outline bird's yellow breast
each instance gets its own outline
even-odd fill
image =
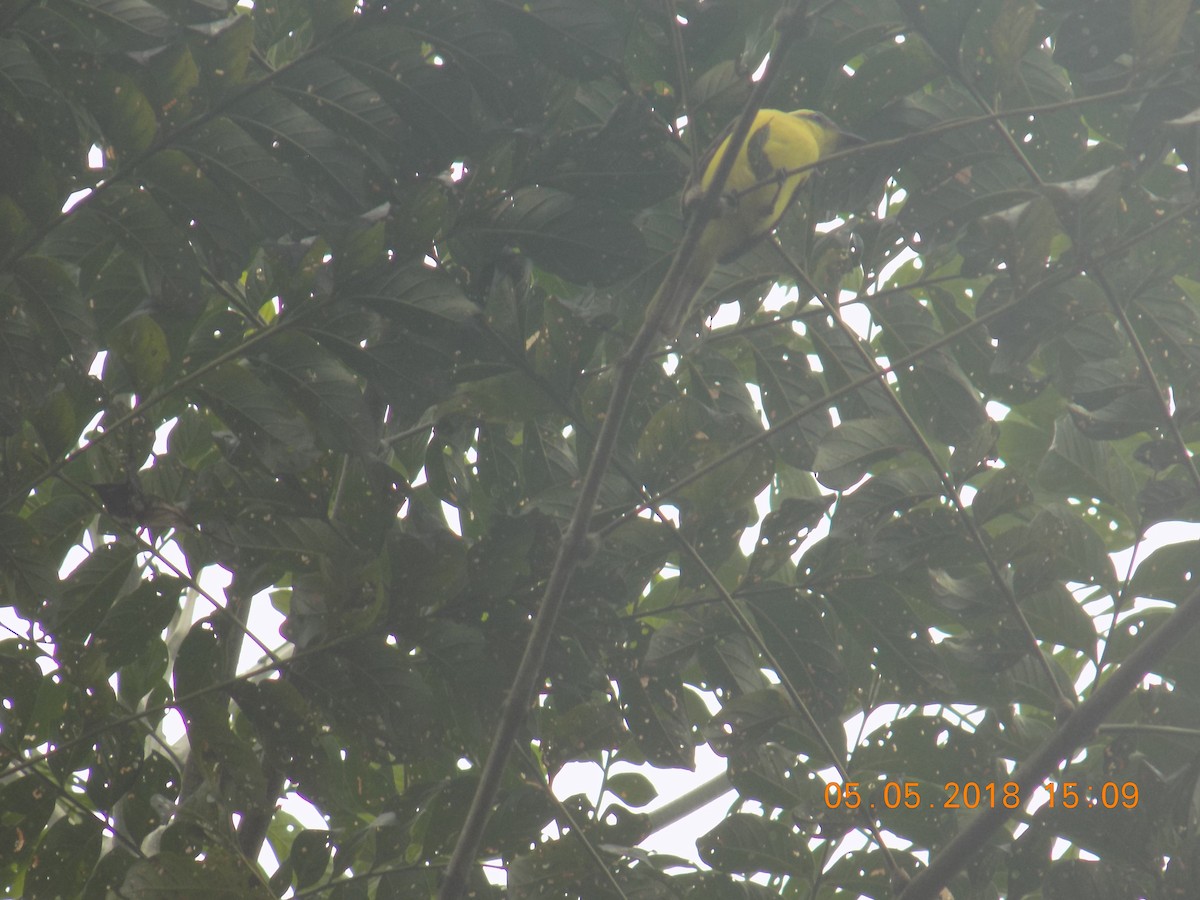
[[[650,304],[664,334],[677,337],[714,265],[732,261],[775,227],[801,186],[810,176],[810,167],[835,150],[843,133],[826,116],[811,110],[783,111],[765,108],[756,114],[745,139],[739,146],[711,219],[704,224],[686,266],[674,265]],[[685,210],[712,187],[718,167],[731,149],[732,127],[723,139],[718,138],[698,169],[698,184],[690,182],[683,194]]]
[[[722,190],[724,201],[702,235],[702,243],[717,261],[726,262],[737,256],[748,246],[775,227],[791,202],[797,190],[807,179],[811,170],[794,172],[818,161],[836,141],[836,135],[806,111],[791,113],[764,108],[757,113]],[[729,149],[731,135],[725,138],[707,160],[701,179],[701,185],[706,191],[711,184],[721,160]]]

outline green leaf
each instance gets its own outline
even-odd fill
[[[221,672],[218,636],[210,619],[204,619],[194,624],[188,629],[181,645],[174,672],[176,695],[185,711],[189,713],[219,709],[222,701],[212,690],[212,684],[220,679]]]
[[[106,612],[103,619],[95,629],[93,645],[106,653],[109,666],[122,667],[136,662],[159,637],[178,610],[177,602],[183,586],[176,578],[160,576],[151,581],[143,582],[130,593],[118,599]]]
[[[515,243],[540,267],[577,283],[610,284],[631,273],[643,262],[643,243],[641,234],[628,219],[598,204],[581,201],[567,193],[549,188],[531,187],[521,189],[492,212],[490,226],[477,231],[499,240]]]
[[[551,778],[570,760],[590,758],[596,750],[608,750],[620,745],[624,728],[620,713],[612,699],[606,698],[578,705],[561,714],[551,711],[544,712],[540,717],[545,738],[542,756]]]
[[[854,486],[877,462],[890,459],[914,446],[913,435],[904,423],[896,418],[854,419],[836,426],[820,443],[813,466],[821,483],[834,490],[846,490]]]
[[[1071,419],[1064,416],[1055,420],[1053,440],[1038,469],[1037,478],[1042,487],[1061,496],[1073,497],[1083,501],[1098,499],[1110,504],[1130,523],[1137,519],[1133,477],[1128,466],[1108,445],[1089,440],[1074,424]]]
[[[402,327],[420,334],[449,324],[457,324],[467,321],[479,313],[478,307],[465,296],[458,284],[444,273],[421,265],[391,266],[379,273],[354,280],[347,288],[345,296],[395,320]]]
[[[682,186],[684,171],[677,148],[670,142],[668,133],[644,103],[625,95],[614,107],[598,130],[591,124],[565,135],[563,139],[547,148],[544,164],[550,173],[541,181],[544,186],[561,190],[582,199],[639,210],[672,195]]]
[[[684,706],[682,693],[688,689],[667,679],[634,675],[620,680],[620,695],[626,711],[625,716],[638,747],[648,761],[659,767],[674,767],[695,770],[694,742]]]
[[[698,846],[701,860],[719,870],[739,874],[763,872],[805,879],[810,875],[814,863],[807,851],[803,835],[794,833],[790,824],[745,813],[735,813],[724,820],[700,839]]]
[[[191,26],[190,30],[203,39],[193,43],[193,51],[202,76],[202,82],[211,96],[220,97],[233,86],[244,81],[254,44],[255,24],[251,15],[234,14],[227,17],[206,21]],[[220,11],[228,12],[228,6]]]
[[[1030,0],[1007,0],[980,11],[972,18],[964,39],[964,49],[979,47],[983,52],[974,57],[976,81],[992,84],[1007,85],[1015,78],[1021,61],[1036,45],[1039,35],[1034,29],[1038,22],[1038,6]],[[964,53],[969,59],[973,54]]]
[[[223,194],[222,186],[183,151],[168,149],[156,153],[143,163],[139,170],[147,177],[149,191],[175,223],[183,221],[191,226],[193,235],[214,258],[219,272],[230,270],[239,275],[252,246],[253,230],[235,197]]]
[[[118,154],[132,156],[146,150],[155,139],[158,129],[156,117],[149,101],[135,80],[127,75],[107,72],[91,88],[91,104],[104,129],[104,136]]]
[[[949,688],[950,682],[943,672],[939,657],[926,628],[917,617],[908,601],[895,586],[883,580],[871,578],[856,578],[833,583],[826,591],[831,607],[843,622],[847,632],[875,662],[883,676],[895,681],[917,696],[925,696]]]
[[[771,342],[756,339],[755,354],[756,377],[768,423],[774,426],[802,410],[808,409],[824,392],[819,378],[812,371],[806,356],[787,344]],[[825,436],[832,426],[828,410],[823,407],[802,417],[799,421],[773,436],[771,445],[787,464],[800,469],[811,468],[818,442]]]
[[[315,424],[316,438],[322,445],[342,450],[368,449],[375,434],[376,427],[361,391],[351,373],[310,338],[297,334],[285,334],[270,342],[256,361],[265,378],[279,385]]]
[[[566,74],[584,79],[597,77],[617,65],[624,55],[624,29],[614,14],[620,6],[584,0],[528,0],[519,4],[513,0],[488,0],[487,5],[501,22],[521,41],[527,50]]]
[[[897,371],[902,396],[919,426],[929,429],[932,435],[948,444],[959,445],[986,421],[987,416],[976,390],[947,350],[921,352],[941,337],[931,313],[908,294],[896,294],[875,305],[875,313],[883,327],[879,340],[890,357],[895,359],[917,355],[920,360]]]
[[[438,417],[454,412],[466,413],[485,422],[516,424],[534,419],[558,408],[554,397],[548,393],[544,385],[524,372],[516,371],[496,375],[476,381],[468,381],[458,386],[453,397],[439,405]]]
[[[54,97],[54,93],[44,71],[24,42],[13,37],[2,37],[0,41],[0,90],[7,97],[33,110],[32,104],[46,101]]]
[[[818,320],[808,328],[808,336],[820,361],[826,391],[833,392],[876,373],[852,347],[844,331],[831,323]],[[871,379],[863,386],[850,393],[840,396],[835,402],[838,414],[843,423],[856,419],[875,417],[885,418],[894,415],[894,408],[876,379]]]
[[[748,573],[752,580],[768,577],[773,573],[788,559],[797,553],[806,533],[816,527],[833,502],[833,497],[816,500],[784,499],[778,508],[767,513],[760,526],[759,537],[750,561]]]
[[[741,695],[725,702],[704,726],[704,734],[715,752],[722,755],[731,754],[745,747],[761,745],[765,739],[796,715],[781,691],[775,687],[767,687]]]
[[[1095,655],[1097,639],[1096,624],[1073,594],[1061,584],[1055,584],[1022,600],[1022,608],[1034,632],[1042,641],[1065,646],[1078,651],[1090,657]]]
[[[159,386],[170,360],[170,354],[165,333],[153,318],[147,315],[140,315],[126,320],[113,334],[113,351],[130,373],[134,386],[139,394],[147,395]]]
[[[81,565],[59,598],[47,606],[44,620],[61,640],[82,640],[92,633],[108,613],[110,607],[128,591],[128,581],[134,572],[135,554],[129,545],[112,543],[98,546]]]
[[[970,235],[970,241],[984,245],[992,256],[1003,261],[1013,277],[1017,289],[1035,281],[1045,271],[1046,263],[1050,259],[1052,242],[1062,229],[1051,204],[1041,197],[977,219]]]
[[[1128,50],[1132,39],[1129,6],[1112,0],[1106,0],[1087,12],[1077,11],[1069,14],[1057,31],[1054,52],[1054,61],[1075,73],[1083,74],[1094,72],[1112,63],[1120,53]]]
[[[1125,175],[1115,167],[1108,167],[1095,173],[1073,180],[1044,185],[1043,191],[1054,207],[1058,219],[1064,226],[1073,243],[1086,247],[1109,239],[1117,228]]]
[[[257,221],[268,234],[276,236],[307,222],[310,210],[305,189],[288,168],[265,151],[243,130],[228,118],[215,118],[180,141],[180,148],[190,156],[203,174],[211,178],[220,188],[237,201],[237,208],[249,218]]]
[[[160,295],[166,306],[175,312],[195,313],[200,293],[201,271],[184,233],[169,221],[163,210],[147,191],[127,190],[118,184],[91,206],[110,232],[145,269],[156,273],[162,281],[161,289],[154,292]]]
[[[1184,25],[1191,10],[1191,4],[1185,0],[1169,0],[1165,2],[1150,2],[1146,0],[1134,0],[1130,5],[1130,20],[1132,28],[1134,55],[1143,67],[1154,67],[1167,61],[1175,51],[1184,32]]]
[[[163,123],[186,122],[195,109],[194,93],[200,82],[200,72],[190,47],[185,43],[175,43],[167,47],[149,51],[148,59],[143,56],[137,57],[143,64],[139,85]]]
[[[763,744],[749,744],[735,749],[729,754],[727,773],[730,781],[741,797],[757,801],[767,808],[788,810],[807,804],[815,805],[822,802],[817,796],[824,785],[796,755],[781,744],[772,742]]]
[[[1130,582],[1129,591],[1133,596],[1181,603],[1194,591],[1200,563],[1200,541],[1185,541],[1160,547],[1139,563]]]
[[[10,866],[16,863],[29,864],[36,851],[36,842],[29,840],[21,840],[22,835],[40,835],[55,808],[55,797],[53,793],[45,790],[43,779],[26,775],[19,775],[6,783],[0,790],[0,809],[4,809],[4,819],[0,825],[12,839],[0,844],[0,860]]]
[[[325,875],[331,856],[331,837],[329,831],[306,829],[297,835],[292,845],[290,860],[295,874],[295,886],[301,888],[308,887],[314,884]]]
[[[755,621],[769,650],[819,722],[833,724],[846,701],[848,688],[844,664],[835,648],[843,638],[841,631],[823,612],[813,598],[786,586],[767,582],[738,592],[753,612]]]
[[[643,774],[636,772],[625,772],[609,776],[605,787],[627,805],[635,807],[642,807],[650,803],[658,796],[658,792],[651,781]]]
[[[273,521],[271,515],[265,512],[249,511],[237,521],[227,526],[227,539],[244,550],[279,551],[305,556],[326,555],[345,558],[348,548],[336,530],[325,520],[291,516],[281,523]]]
[[[1151,432],[1163,419],[1161,404],[1153,391],[1141,385],[1126,385],[1127,390],[1113,400],[1098,407],[1087,407],[1077,404],[1069,404],[1067,408],[1074,425],[1084,436],[1093,440],[1116,440],[1144,432]]]
[[[292,68],[283,76],[277,89],[293,103],[302,108],[336,132],[349,134],[359,141],[381,167],[399,169],[411,137],[408,126],[394,108],[387,104],[376,90],[355,77],[329,58],[317,55]]]
[[[350,209],[359,209],[365,200],[363,163],[346,141],[306,111],[267,89],[250,93],[229,109],[229,117],[249,134],[255,135],[298,170],[309,169],[340,202]]]
[[[306,465],[315,449],[312,431],[308,424],[279,391],[272,388],[252,373],[246,365],[231,362],[210,372],[202,379],[202,390],[214,409],[234,432],[269,454],[268,459],[278,466],[299,467]]]
[[[75,8],[76,14],[102,31],[123,51],[148,48],[161,45],[176,34],[179,25],[167,14],[145,0],[68,0],[68,5]]]
[[[223,853],[208,854],[205,859],[198,861],[181,852],[168,851],[158,853],[152,858],[138,860],[129,868],[120,891],[135,896],[150,896],[177,893],[213,892],[217,895],[239,896],[249,900],[268,900],[274,896],[262,881],[242,869],[244,864],[236,863]]]
[[[914,142],[913,147],[919,148],[901,169],[900,181],[909,196],[900,213],[900,223],[907,233],[921,235],[920,247],[926,252],[953,245],[967,226],[989,214],[1001,212],[1030,199],[1030,191],[1025,173],[1010,155],[999,152],[993,131],[985,126],[953,130],[931,142]],[[887,114],[905,133],[944,125],[978,112],[965,93],[951,87],[940,87],[932,92],[910,96]],[[965,269],[963,274],[974,275],[973,271]]]
[[[884,48],[868,57],[855,69],[852,77],[840,83],[828,108],[828,112],[837,119],[848,118],[856,124],[865,120],[871,111],[878,110],[920,89],[943,71],[927,44],[919,41],[911,41],[904,44]]]
[[[81,424],[71,397],[67,390],[61,385],[47,394],[39,409],[31,411],[30,419],[49,455],[56,458],[68,451],[79,437]]]
[[[49,257],[30,255],[14,262],[11,270],[28,304],[27,309],[38,323],[40,333],[51,352],[58,356],[79,355],[84,358],[93,345],[95,330],[94,322],[73,279],[63,264]]]

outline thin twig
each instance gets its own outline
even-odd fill
[[[1053,690],[1060,708],[1066,710],[1074,707],[1074,701],[1065,695],[1053,670],[1017,600],[1011,584],[992,555],[974,518],[963,503],[957,486],[916,422],[888,384],[887,377],[874,358],[862,346],[857,335],[841,317],[836,306],[827,295],[816,286],[801,267],[787,253],[776,238],[772,238],[772,244],[796,277],[817,299],[842,332],[865,365],[876,373],[877,380],[894,411],[904,424],[935,473],[962,526],[976,547],[987,568],[992,581],[1003,597],[1008,610],[1023,634],[1028,652],[1034,656]]]
[[[844,753],[836,750],[783,667],[770,649],[757,627],[721,582],[719,578],[690,542],[683,541],[685,548],[717,592],[719,598],[742,632],[750,637],[761,655],[779,679],[784,695],[795,712],[799,714],[843,782],[850,781],[850,776],[843,762]],[[887,863],[893,877],[902,880],[907,879],[907,874],[894,858],[879,828],[866,809],[855,811]]]
[[[63,211],[40,226],[19,246],[0,259],[0,264],[5,265],[36,247],[47,235],[81,209],[88,205],[114,185],[126,181],[143,162],[224,113],[237,103],[296,67],[322,52],[340,38],[342,31],[348,31],[352,23],[348,20],[326,40],[313,46],[287,64],[269,72],[261,78],[234,91],[211,108],[185,122],[165,136],[159,135],[143,150],[135,154],[115,171],[102,171],[94,184],[78,189],[91,191],[67,210]]]
[[[845,396],[875,381],[878,376],[873,371],[835,389],[711,460],[653,496],[653,502],[659,502],[671,494],[705,476],[747,450],[771,439],[804,418]],[[1023,293],[987,312],[955,328],[916,351],[894,360],[888,366],[880,367],[880,372],[889,373],[919,361],[929,352],[952,343],[967,333],[1006,314],[1036,293],[1065,282],[1081,274],[1081,265],[1064,265],[1031,286]],[[1132,249],[1145,237],[1200,211],[1200,199],[1189,204],[1109,249],[1105,259],[1110,261]],[[602,536],[631,520],[650,507],[644,503],[612,520],[597,530],[597,534]]]
[[[514,748],[529,770],[537,775],[537,784],[556,809],[559,816],[566,820],[572,837],[580,843],[590,860],[619,898],[630,900],[624,891],[613,872],[583,828],[563,802],[559,799],[547,781],[541,768],[531,757],[527,749],[517,744]]]
[[[1181,463],[1189,476],[1195,489],[1200,493],[1200,476],[1191,453],[1168,404],[1165,394],[1155,373],[1148,355],[1136,333],[1132,323],[1109,282],[1098,264],[1092,264],[1085,268],[1085,273],[1090,275],[1105,295],[1111,308],[1139,361],[1142,376],[1150,387],[1162,418],[1162,426],[1172,438]]]
[[[242,343],[180,377],[177,381],[139,403],[99,432],[94,432],[87,443],[52,463],[47,468],[0,501],[0,511],[15,501],[25,502],[29,493],[46,480],[58,474],[64,468],[116,433],[124,426],[138,420],[151,408],[225,363],[238,359],[249,349],[270,338],[280,331],[295,326],[295,322],[276,319],[272,324],[245,339]]]

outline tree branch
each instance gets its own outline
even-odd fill
[[[1016,770],[1009,780],[1017,784],[1020,796],[1027,796],[1045,780],[1062,761],[1072,755],[1097,729],[1100,724],[1136,687],[1156,663],[1171,649],[1180,643],[1200,621],[1200,589],[1197,589],[1160,625],[1094,693],[1067,718],[1051,738]],[[961,831],[901,893],[896,900],[931,900],[948,881],[973,858],[1013,811],[998,805],[984,810]]]
[[[457,900],[463,895],[513,742],[525,719],[571,576],[585,554],[591,519],[604,476],[607,472],[638,371],[658,338],[660,324],[672,303],[656,303],[649,309],[644,322],[618,367],[609,403],[570,523],[563,537],[516,674],[501,710],[500,718],[474,796],[448,864],[440,892],[441,900]],[[663,291],[671,291],[691,265],[703,226],[715,211],[716,201],[737,156],[726,153],[684,236],[684,240],[664,280]],[[755,114],[761,106],[779,63],[805,20],[795,11],[781,19],[781,33],[766,72],[755,86],[731,137],[734,146],[745,139]]]

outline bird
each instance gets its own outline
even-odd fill
[[[773,230],[813,171],[809,167],[836,151],[841,143],[862,142],[861,138],[844,131],[822,113],[809,109],[792,110],[762,109],[757,112],[725,181],[712,218],[704,225],[689,267],[664,281],[652,304],[667,304],[660,328],[669,338],[677,337],[692,308],[695,298],[716,265],[731,262]],[[734,127],[732,123],[712,144],[697,167],[700,178],[690,178],[681,196],[685,216],[692,212],[709,189],[724,156],[728,152]]]

